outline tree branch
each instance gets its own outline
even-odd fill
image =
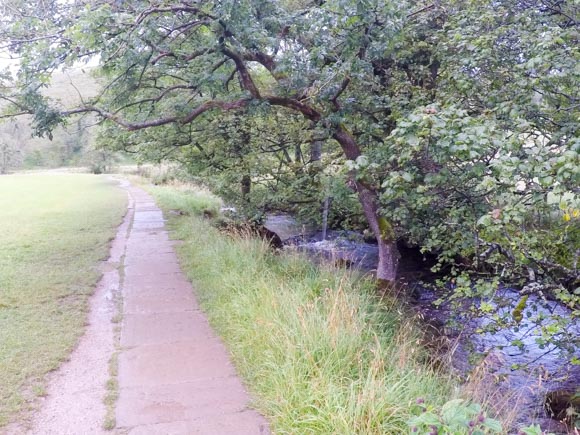
[[[263,99],[273,105],[285,107],[289,108],[293,110],[297,111],[303,115],[308,119],[314,121],[318,121],[321,119],[321,115],[318,111],[311,107],[297,100],[289,98],[284,97],[272,96],[264,96]]]
[[[257,99],[261,99],[260,93],[253,80],[241,56],[228,48],[224,44],[222,47],[222,51],[225,55],[233,60],[236,66],[238,72],[240,76],[240,80],[242,87],[250,93],[253,98]]]
[[[347,88],[350,82],[350,78],[346,77],[342,82],[337,92],[331,100],[332,103],[336,111],[339,111],[341,107],[339,103],[338,104],[338,99],[341,95]]]
[[[60,113],[63,116],[68,116],[76,114],[91,112],[95,112],[103,118],[113,122],[121,126],[129,131],[134,131],[171,124],[187,124],[192,122],[201,115],[206,112],[217,108],[226,111],[239,109],[244,107],[249,103],[250,99],[242,99],[231,102],[215,101],[208,101],[202,104],[193,110],[185,117],[181,117],[177,115],[140,122],[130,122],[122,118],[116,114],[94,106],[86,106]]]
[[[199,15],[208,18],[212,19],[216,19],[216,17],[202,11],[198,8],[182,4],[180,5],[165,7],[152,7],[145,10],[139,14],[135,21],[135,25],[139,25],[147,18],[151,15],[171,12],[172,13],[182,12],[186,12]]]

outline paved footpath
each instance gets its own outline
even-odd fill
[[[195,299],[192,287],[180,269],[173,245],[165,228],[162,213],[147,193],[123,180],[121,185],[129,194],[128,212],[111,246],[110,258],[103,266],[104,274],[91,300],[87,329],[67,362],[50,376],[47,393],[29,422],[14,423],[0,432],[11,435],[94,435],[98,434],[131,435],[257,435],[270,433],[265,418],[249,407],[250,399],[232,365],[225,347],[209,326]],[[108,362],[115,349],[112,319],[115,315],[115,297],[122,294],[123,309],[118,360],[119,397],[116,408],[116,428],[109,432],[103,429],[106,410],[103,400],[106,393],[105,386],[108,376]]]
[[[126,241],[123,288],[123,315],[118,380],[120,389],[116,413],[118,431],[133,434],[168,434],[249,435],[269,433],[267,423],[257,412],[249,408],[249,397],[234,369],[224,346],[211,329],[204,314],[200,311],[191,286],[180,269],[173,245],[165,228],[162,213],[149,195],[139,188],[126,186],[133,205],[133,217]]]

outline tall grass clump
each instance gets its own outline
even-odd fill
[[[186,242],[178,247],[182,266],[194,284],[198,298],[212,325],[223,338],[230,351],[239,372],[254,394],[257,408],[268,417],[275,433],[360,434],[399,434],[408,432],[406,423],[418,398],[436,405],[443,404],[450,396],[450,383],[425,363],[415,328],[395,302],[385,303],[376,296],[371,283],[339,269],[316,266],[300,255],[289,253],[274,254],[265,243],[246,234],[224,235],[197,216],[169,215],[174,237]],[[156,188],[151,190],[163,208],[190,207],[189,193]]]
[[[178,211],[187,215],[203,215],[211,217],[217,216],[222,205],[222,201],[210,192],[204,188],[176,182],[171,185],[153,186],[147,187],[156,197],[160,207],[167,211],[169,210]]]

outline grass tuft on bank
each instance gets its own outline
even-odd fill
[[[274,254],[264,242],[244,234],[230,235],[222,234],[201,217],[208,198],[198,199],[193,191],[181,191],[168,187],[149,187],[164,210],[179,209],[190,214],[196,209],[199,216],[167,214],[175,238],[186,242],[178,247],[181,264],[195,286],[197,295],[213,326],[226,342],[239,372],[255,396],[257,408],[269,418],[274,433],[334,433],[391,434],[406,433],[411,410],[419,397],[434,405],[442,405],[451,395],[451,382],[425,363],[425,352],[419,344],[416,326],[408,320],[398,304],[393,301],[379,300],[370,283],[340,269],[318,267],[296,253]],[[220,200],[214,198],[216,207]]]
[[[165,211],[181,212],[182,214],[214,217],[218,215],[223,204],[221,200],[210,192],[204,189],[182,184],[174,184],[176,185],[148,186],[146,187],[154,194],[159,205]],[[140,181],[140,178],[135,178],[136,183]]]
[[[0,429],[18,412],[26,409],[33,404],[36,396],[44,395],[44,375],[57,367],[68,357],[84,328],[88,299],[99,277],[98,262],[108,256],[109,243],[125,212],[126,194],[115,187],[113,181],[91,175],[73,174],[30,174],[0,176],[0,424]]]

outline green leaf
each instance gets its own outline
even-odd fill
[[[408,421],[408,425],[413,427],[414,426],[420,426],[418,427],[427,426],[439,426],[441,423],[437,416],[429,412],[424,412],[418,416],[414,417]]]
[[[502,426],[500,422],[494,419],[488,418],[486,418],[482,425],[491,431],[497,433],[502,433],[503,431]]]
[[[520,431],[523,435],[542,435],[543,433],[539,425],[533,425],[523,428],[521,428]]]
[[[406,138],[407,142],[410,146],[415,147],[420,144],[420,139],[415,135],[408,135],[410,136],[406,136]]]

